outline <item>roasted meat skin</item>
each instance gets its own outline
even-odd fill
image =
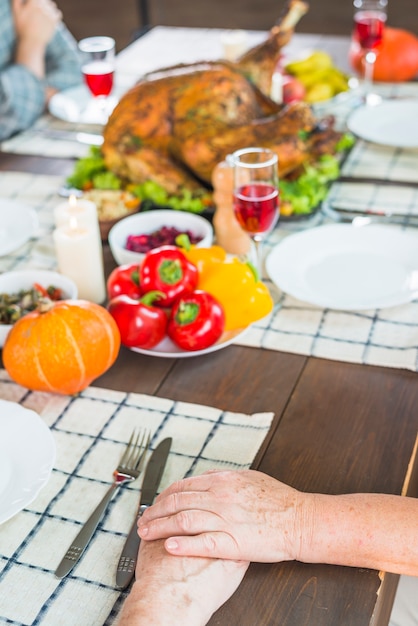
[[[133,182],[142,182],[148,179],[155,180],[170,193],[177,193],[183,186],[195,190],[209,186],[214,167],[234,150],[251,145],[271,147],[279,156],[279,175],[284,176],[298,168],[312,156],[311,150],[313,143],[302,139],[315,128],[316,121],[308,104],[296,103],[285,107],[277,104],[268,97],[271,81],[282,47],[289,41],[297,22],[309,6],[301,0],[290,0],[287,12],[278,25],[272,29],[267,40],[246,53],[235,63],[224,61],[175,66],[148,75],[124,95],[110,117],[104,131],[103,154],[108,168]],[[321,130],[316,131],[315,150],[319,152]]]
[[[233,128],[229,127],[220,132],[215,129],[207,129],[206,134],[198,133],[184,137],[175,132],[171,144],[171,152],[177,159],[185,164],[203,181],[210,183],[214,166],[223,160],[236,149],[257,145],[261,147],[268,147],[277,153],[279,161],[279,175],[284,176],[289,172],[303,163],[309,156],[306,142],[300,138],[300,131],[309,132],[314,129],[316,121],[310,108],[301,103],[294,103],[284,108],[275,115],[261,119],[254,120],[248,124]]]

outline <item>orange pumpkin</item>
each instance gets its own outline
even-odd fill
[[[15,323],[7,337],[3,350],[3,359],[4,367],[15,382],[29,389],[67,394],[74,394],[84,389],[96,378],[106,371],[116,360],[120,346],[120,333],[112,317],[104,307],[84,300],[61,301],[53,302],[47,300],[41,304],[39,309],[27,314]]]
[[[384,31],[383,40],[377,56],[374,72],[374,80],[382,82],[401,82],[411,80],[418,74],[418,38],[411,32],[401,29],[389,27],[387,26]],[[363,61],[363,54],[357,41],[352,40],[350,45],[349,56],[350,63],[354,70],[361,76],[364,74]]]

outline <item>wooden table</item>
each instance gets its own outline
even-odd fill
[[[418,385],[415,373],[403,370],[356,365],[246,347],[231,346],[223,350],[200,357],[173,360],[147,357],[122,348],[117,363],[94,384],[118,390],[138,392],[190,402],[213,405],[228,410],[246,412],[274,411],[275,417],[271,435],[254,463],[255,467],[300,489],[314,492],[341,493],[362,491],[401,494],[418,428]],[[320,626],[386,624],[390,613],[397,577],[362,569],[290,562],[278,564],[253,564],[236,594],[211,620],[210,625],[253,625]],[[67,174],[72,168],[71,161],[0,154],[0,170],[20,170]],[[115,266],[107,245],[104,252],[107,272]],[[413,480],[410,486],[411,494],[418,494]]]

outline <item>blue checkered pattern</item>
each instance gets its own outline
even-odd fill
[[[59,91],[81,83],[82,79],[76,41],[64,26],[60,25],[47,48],[46,55],[46,80],[41,80],[23,66],[13,63],[13,57],[15,45],[15,33],[9,0],[0,0],[0,140],[6,139],[15,133],[29,127],[43,112],[45,105],[45,85],[53,87]]]
[[[63,397],[51,394],[28,391],[11,382],[4,370],[0,370],[0,398],[17,402],[39,413],[51,430],[57,449],[56,463],[47,484],[33,502],[0,527],[0,624],[56,626],[84,626],[112,624],[126,595],[115,588],[115,572],[126,534],[133,522],[138,504],[141,478],[120,489],[111,502],[93,538],[81,560],[68,576],[62,580],[55,579],[54,572],[72,539],[105,493],[133,428],[148,428],[152,434],[151,450],[165,437],[173,437],[173,442],[160,490],[183,476],[201,473],[210,468],[244,469],[250,466],[270,427],[273,414],[242,415],[204,406],[172,401],[168,399],[90,388],[76,397]]]
[[[357,312],[347,312],[323,309],[297,300],[283,293],[280,306],[274,314],[255,324],[237,340],[238,344],[350,362],[401,368],[418,371],[418,302],[386,309]],[[37,236],[12,254],[0,258],[0,272],[32,266],[55,270],[56,264],[52,239],[53,221],[53,209],[61,201],[56,192],[63,181],[57,177],[13,172],[0,174],[0,187],[2,195],[36,208],[40,224]],[[355,207],[395,208],[401,212],[409,212],[412,218],[418,215],[418,190],[414,187],[381,186],[377,184],[337,183],[331,189],[330,198],[336,202],[343,202]],[[266,253],[286,236],[312,225],[320,225],[331,221],[320,211],[310,220],[297,223],[281,222],[266,242]],[[418,235],[417,228],[409,227],[407,218],[398,228],[405,228]]]

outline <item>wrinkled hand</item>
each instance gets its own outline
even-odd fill
[[[263,562],[274,562],[298,558],[300,547],[302,523],[306,526],[309,535],[309,510],[306,506],[309,496],[289,487],[269,476],[260,472],[249,470],[238,472],[234,471],[210,472],[175,483],[160,495],[153,506],[146,511],[138,523],[139,534],[144,540],[165,539],[165,547],[171,554],[234,559]]]
[[[15,25],[16,35],[19,42],[29,42],[35,46],[41,45],[45,47],[52,38],[58,24],[62,18],[62,14],[56,5],[52,0],[28,0],[24,2],[21,0],[13,0],[12,5],[13,16]]]
[[[136,580],[120,617],[119,626],[143,625],[150,626],[179,626],[202,626],[208,622],[211,616],[234,592],[242,580],[249,564],[248,562],[225,561],[218,559],[173,556],[167,553],[161,540],[151,542],[141,542],[136,570]]]

